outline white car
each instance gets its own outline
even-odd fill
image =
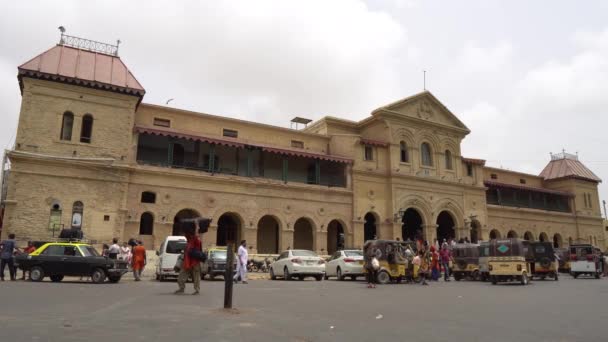
[[[344,280],[344,278],[348,276],[354,281],[358,276],[365,276],[363,268],[364,261],[363,252],[360,250],[342,250],[333,254],[325,266],[325,279],[332,277],[337,277],[338,280]]]
[[[156,266],[156,279],[161,281],[169,277],[177,278],[178,273],[174,271],[174,267],[180,254],[185,250],[187,243],[185,236],[168,236],[162,244],[157,252],[158,258]]]
[[[597,279],[600,279],[603,272],[603,259],[601,255],[601,251],[597,248],[589,244],[570,245],[570,273],[575,279],[580,275],[586,275],[593,276]]]
[[[325,272],[325,261],[314,252],[307,250],[289,250],[280,254],[276,261],[270,265],[270,273],[271,279],[275,280],[279,277],[281,277],[285,280],[291,280],[294,276],[302,280],[306,277],[313,277],[318,281],[323,280]]]

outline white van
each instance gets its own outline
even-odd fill
[[[178,257],[185,249],[187,244],[187,239],[183,236],[168,236],[161,245],[159,250],[156,253],[158,257],[156,268],[156,279],[161,281],[167,278],[172,277],[176,278],[179,274],[173,269],[177,261]]]

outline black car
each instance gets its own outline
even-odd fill
[[[77,242],[51,242],[43,245],[30,254],[20,254],[15,257],[15,261],[19,268],[30,272],[30,279],[33,281],[41,281],[48,276],[54,282],[60,282],[66,276],[79,276],[90,277],[92,282],[97,283],[103,283],[107,277],[110,282],[115,283],[119,281],[124,273],[128,272],[128,265],[126,261],[112,259],[99,255],[95,248],[88,244]]]
[[[209,275],[209,280],[213,280],[218,275],[224,276],[225,274],[227,258],[227,251],[225,247],[215,247],[209,249],[205,251],[206,257],[206,261],[201,264],[201,279],[204,279],[205,275]],[[236,272],[236,256],[233,268],[233,273]]]

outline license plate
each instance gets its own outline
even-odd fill
[[[306,264],[309,265],[313,265],[314,263],[314,261],[306,261]]]

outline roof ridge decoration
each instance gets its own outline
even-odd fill
[[[121,41],[117,39],[117,44],[115,45],[110,44],[87,39],[73,36],[66,35],[62,32],[60,40],[59,45],[67,46],[83,50],[110,55],[112,56],[119,57],[118,52]]]

